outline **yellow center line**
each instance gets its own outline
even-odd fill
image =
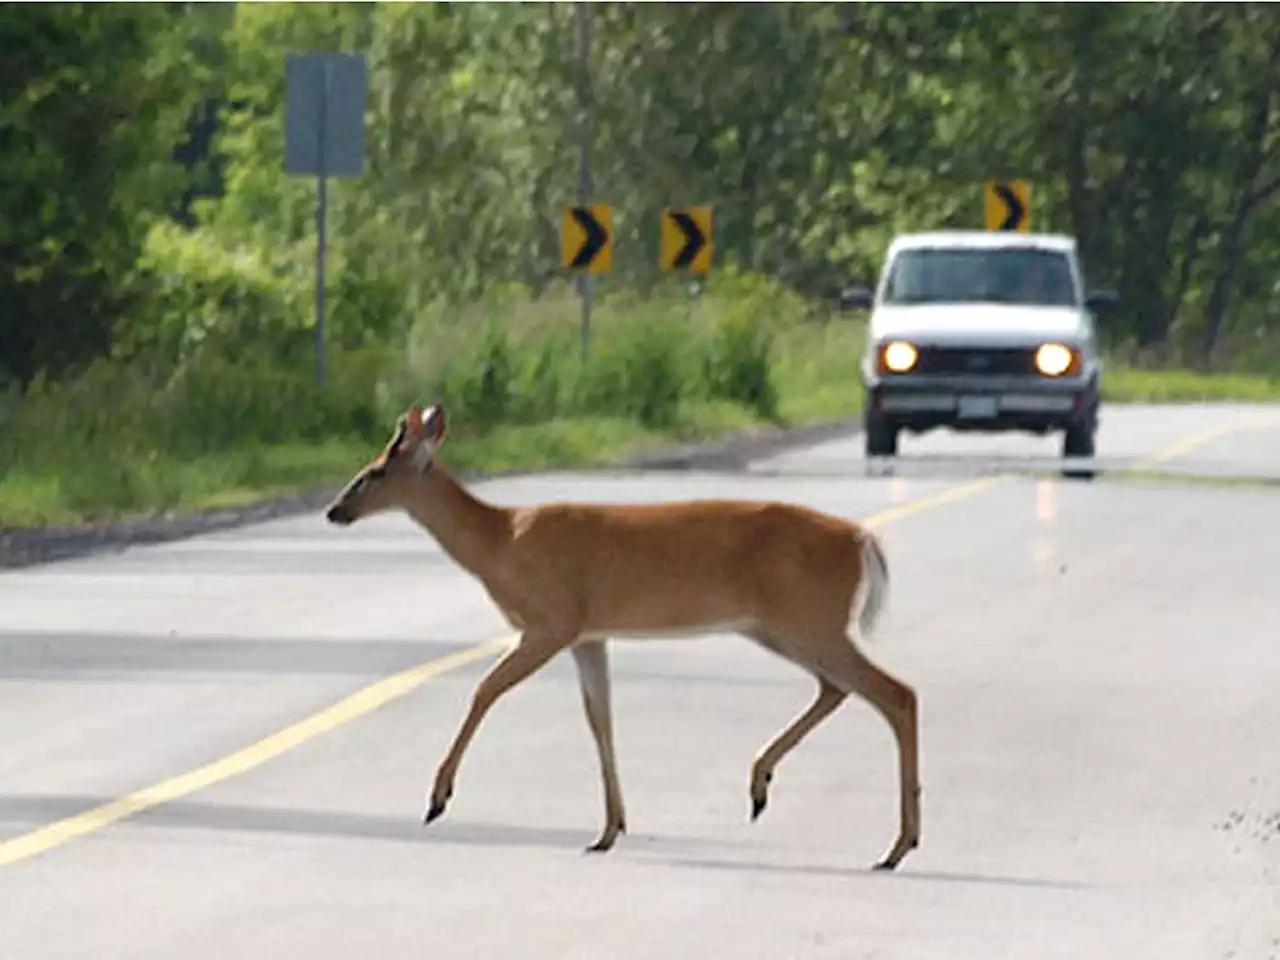
[[[1206,428],[1183,437],[1161,448],[1151,455],[1140,460],[1131,467],[1128,472],[1140,472],[1182,456],[1194,449],[1218,439],[1248,430],[1280,425],[1280,416],[1270,415],[1261,415],[1241,420]]]
[[[965,483],[885,509],[869,516],[860,521],[861,525],[871,528],[880,527],[901,519],[972,496],[995,485],[1011,481],[1016,478],[1016,474],[1000,474]]]
[[[371,684],[296,723],[228,755],[187,772],[0,843],[0,868],[30,858],[134,815],[181,798],[254,769],[304,743],[370,713],[388,703],[401,698],[429,680],[479,660],[512,644],[518,636],[510,635],[434,659]],[[1013,476],[1001,475],[963,484],[877,512],[860,522],[870,527],[880,526],[974,495]]]
[[[498,651],[515,640],[512,635],[437,658],[391,676],[361,689],[326,708],[249,746],[183,774],[147,787],[104,804],[0,843],[0,867],[37,855],[83,835],[99,830],[131,815],[172,801],[255,768],[295,747],[351,721],[403,696],[430,679],[468,664]]]

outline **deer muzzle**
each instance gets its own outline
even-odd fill
[[[329,523],[341,526],[345,526],[349,525],[354,521],[355,517],[350,508],[341,502],[336,502],[329,507],[325,515]]]

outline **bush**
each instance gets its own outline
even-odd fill
[[[703,376],[709,396],[741,404],[753,410],[762,418],[772,420],[778,417],[778,396],[772,377],[772,353],[774,334],[767,326],[742,309],[731,309],[724,314],[716,324],[703,364]]]
[[[572,408],[577,412],[634,419],[647,427],[662,428],[674,423],[682,399],[692,378],[681,354],[682,332],[666,317],[642,317],[635,320],[617,323],[607,336],[599,336],[581,370]]]
[[[116,339],[116,355],[125,359],[145,358],[149,363],[178,365],[205,348],[242,357],[252,352],[280,362],[299,362],[313,345],[309,308],[314,302],[306,286],[298,281],[289,264],[269,263],[260,251],[246,248],[227,248],[208,230],[188,230],[163,221],[152,227],[131,283],[145,294],[146,309],[120,324]]]
[[[512,405],[517,361],[506,333],[500,326],[491,323],[475,354],[465,368],[456,366],[450,371],[454,375],[452,383],[447,383],[443,390],[444,396],[468,418],[481,426],[492,426],[507,419]]]
[[[573,372],[577,366],[573,359],[580,351],[579,340],[563,331],[549,330],[530,337],[515,386],[515,401],[512,411],[512,420],[523,423],[550,419],[575,409]]]

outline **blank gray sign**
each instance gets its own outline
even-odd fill
[[[353,177],[362,175],[364,162],[366,87],[366,69],[363,55],[328,52],[288,53],[286,58],[285,167],[288,174],[320,176],[321,172],[330,177]],[[322,130],[325,153],[321,157],[320,142]]]

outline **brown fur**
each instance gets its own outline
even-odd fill
[[[735,630],[807,670],[819,683],[814,702],[760,751],[753,766],[750,787],[754,819],[764,808],[774,767],[852,692],[864,697],[886,718],[896,735],[900,764],[900,831],[894,846],[876,866],[892,868],[919,842],[920,828],[916,699],[913,691],[865,659],[850,634],[871,551],[887,571],[882,545],[867,528],[802,506],[770,501],[706,500],[656,504],[545,503],[527,508],[488,504],[469,492],[434,461],[445,431],[444,412],[438,405],[424,412],[414,408],[400,419],[394,439],[336,498],[326,515],[342,525],[388,509],[403,509],[437,539],[444,551],[479,580],[521,638],[478,684],[468,713],[436,777],[426,822],[444,813],[466,747],[492,703],[563,650],[572,650],[579,670],[585,708],[599,752],[606,806],[605,828],[590,850],[608,850],[626,826],[612,740],[605,638]]]

